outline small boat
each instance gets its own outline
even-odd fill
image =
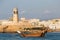
[[[26,37],[44,37],[45,35],[46,32],[47,34],[47,30],[41,30],[43,29],[38,30],[40,29],[36,30],[35,29],[37,28],[33,28],[29,31],[20,31],[22,32],[18,31],[17,31],[21,36]],[[33,29],[35,30],[32,30]]]

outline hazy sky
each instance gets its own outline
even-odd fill
[[[47,19],[60,18],[60,0],[0,0],[0,19],[7,19],[12,16],[12,12],[13,14],[12,10],[15,6],[16,7],[19,9],[19,16],[20,18],[24,16],[24,17],[29,18],[38,18],[42,20],[45,19],[46,20]]]

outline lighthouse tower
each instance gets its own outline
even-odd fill
[[[19,9],[15,8],[13,10],[13,22],[18,22],[19,18],[18,20],[18,10]]]

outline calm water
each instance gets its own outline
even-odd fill
[[[24,38],[20,36],[18,35],[20,34],[14,33],[0,33],[0,40],[60,40],[60,33],[53,32],[55,33],[48,33],[44,36],[46,37],[35,37],[31,38],[33,37]]]

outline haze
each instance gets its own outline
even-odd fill
[[[37,18],[42,20],[46,20],[51,19],[60,18],[60,0],[0,0],[0,19],[7,19],[12,16],[13,12],[12,11],[13,8],[17,7],[19,11],[19,18],[24,17],[28,19],[33,18]]]

